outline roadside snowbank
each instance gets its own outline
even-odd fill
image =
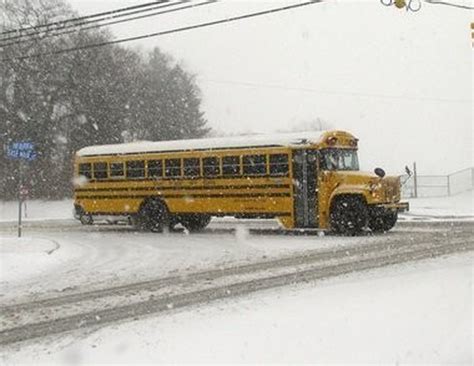
[[[68,199],[57,201],[27,200],[23,205],[22,209],[23,213],[22,217],[24,221],[41,220],[72,219],[73,203],[72,199]],[[18,221],[18,201],[0,201],[0,221]]]
[[[472,364],[472,300],[473,260],[471,255],[459,256],[407,264],[333,279],[306,285],[267,291],[246,297],[216,302],[209,305],[111,326],[79,338],[73,334],[54,337],[37,344],[24,345],[4,351],[3,357],[7,363],[33,362],[38,363],[134,363],[277,363],[371,363],[400,364],[407,363]]]
[[[474,191],[470,190],[456,195],[445,197],[423,198],[417,198],[409,199],[410,207],[410,211],[403,216],[424,216],[436,218],[444,218],[467,217],[474,218]]]
[[[0,252],[1,258],[0,283],[3,287],[7,282],[14,281],[20,281],[46,273],[51,273],[54,267],[61,264],[60,257],[51,255],[54,251],[59,249],[59,244],[55,241],[50,239],[32,238],[28,237],[14,238],[0,237]]]

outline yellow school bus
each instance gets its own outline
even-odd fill
[[[158,231],[180,224],[191,231],[203,230],[213,217],[231,216],[238,218],[275,218],[287,229],[321,229],[354,235],[367,227],[374,231],[387,231],[395,225],[398,212],[408,209],[408,204],[400,201],[400,177],[388,177],[379,167],[375,173],[360,172],[357,151],[359,140],[346,131],[319,131],[315,132],[185,140],[176,141],[140,142],[86,147],[78,151],[75,158],[75,217],[86,225],[102,215],[126,218],[140,229]]]

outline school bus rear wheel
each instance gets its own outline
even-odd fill
[[[92,225],[93,223],[93,218],[91,214],[86,213],[82,206],[76,205],[75,210],[75,217],[78,218],[82,225]]]
[[[138,213],[135,218],[135,225],[139,230],[157,232],[163,232],[164,228],[169,226],[169,212],[167,207],[165,203],[159,199],[149,199],[144,201]]]
[[[80,216],[80,220],[81,224],[86,225],[91,225],[93,224],[93,220],[92,216],[88,214],[85,214]]]

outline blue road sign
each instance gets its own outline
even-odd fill
[[[35,160],[37,156],[36,152],[34,148],[34,144],[28,141],[21,141],[17,142],[14,142],[7,146],[7,156],[12,159],[17,159],[22,160],[31,161]]]

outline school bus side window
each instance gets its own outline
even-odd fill
[[[79,166],[78,175],[86,177],[87,179],[91,179],[92,177],[92,168],[90,163],[80,163]]]
[[[123,177],[124,175],[124,164],[121,162],[113,162],[115,163],[110,163],[110,176],[113,177]]]
[[[168,177],[177,177],[181,176],[181,159],[166,159],[165,162],[165,176]]]
[[[240,161],[240,157],[238,156],[228,156],[222,158],[222,165],[223,175],[226,176],[237,176],[241,175]]]
[[[289,173],[288,156],[287,154],[273,154],[269,155],[269,161],[270,175],[286,175]]]
[[[95,179],[107,179],[108,175],[107,170],[107,163],[103,162],[93,163],[93,175]]]
[[[126,162],[127,172],[127,177],[130,178],[143,178],[145,175],[145,165],[144,161],[140,160],[136,160],[134,161],[128,161]]]
[[[220,172],[219,158],[215,157],[208,157],[202,159],[203,161],[203,175],[206,177],[217,176],[221,173]]]
[[[149,160],[147,164],[148,166],[148,177],[153,177],[155,178],[162,177],[163,173],[163,165],[162,160]]]
[[[248,155],[243,157],[243,173],[247,175],[265,175],[266,173],[266,155]]]
[[[183,166],[184,176],[189,177],[198,177],[200,174],[200,162],[199,158],[186,158],[184,159],[183,160]]]

